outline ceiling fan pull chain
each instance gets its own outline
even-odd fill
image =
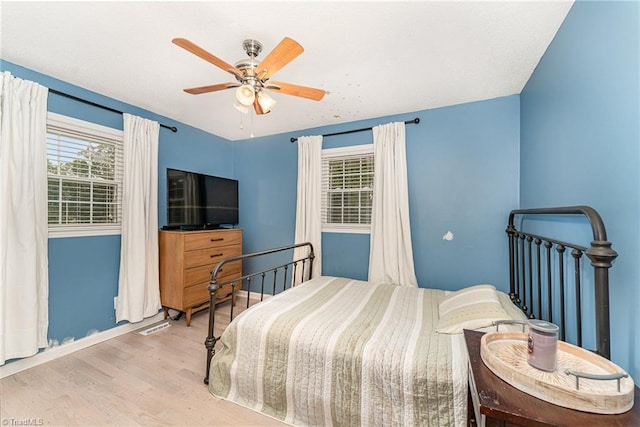
[[[254,138],[253,127],[253,115],[254,117],[253,111],[250,111],[251,119],[250,123],[251,131],[250,137],[253,138]]]

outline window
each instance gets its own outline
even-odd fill
[[[322,150],[322,230],[332,232],[366,233],[370,232],[373,192],[373,179],[374,169],[373,144],[331,149]]]
[[[50,237],[60,237],[117,234],[121,233],[121,215],[123,160],[123,132],[118,130],[48,112],[47,123],[47,166],[48,188],[48,221]]]

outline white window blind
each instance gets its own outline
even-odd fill
[[[123,135],[122,131],[52,113],[49,113],[47,123],[48,210],[49,233],[54,237],[86,235],[119,234],[121,230],[122,201],[123,153]]]
[[[323,231],[348,232],[370,232],[373,189],[374,162],[373,155],[373,144],[323,150],[322,159],[322,217]]]

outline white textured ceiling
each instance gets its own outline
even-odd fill
[[[274,80],[319,88],[329,92],[320,102],[270,92],[278,103],[269,114],[253,117],[253,134],[261,136],[487,99],[520,93],[574,2],[558,1],[510,1],[312,2],[308,1],[270,2],[154,2],[24,2],[0,1],[0,58],[188,124],[230,140],[247,139],[250,134],[250,119],[246,115],[244,129],[240,129],[240,113],[233,108],[234,90],[198,95],[185,94],[183,88],[234,81],[234,77],[171,43],[174,37],[186,38],[231,64],[246,57],[241,41],[252,37],[264,45],[260,60],[286,36],[295,39],[306,51],[274,75]]]

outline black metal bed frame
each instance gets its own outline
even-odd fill
[[[577,345],[582,348],[583,329],[582,325],[581,270],[580,260],[584,253],[589,258],[594,272],[596,353],[610,360],[609,280],[609,269],[618,254],[611,248],[612,244],[608,241],[604,224],[598,212],[588,206],[572,206],[547,208],[511,210],[506,231],[509,237],[510,295],[513,302],[520,307],[529,318],[539,318],[553,322],[553,299],[552,284],[557,278],[560,316],[559,323],[560,339],[564,341],[566,337],[565,268],[564,263],[564,254],[569,248],[574,261],[574,272],[576,329]],[[515,216],[532,216],[533,215],[583,215],[589,220],[593,234],[593,240],[588,248],[578,245],[518,230],[514,223]],[[557,274],[553,274],[552,261],[552,252],[554,248],[557,255]],[[545,258],[543,262],[541,245],[545,248]],[[548,287],[543,293],[543,279]],[[548,308],[543,314],[543,303]]]
[[[561,207],[511,210],[506,231],[509,239],[509,259],[510,295],[512,301],[530,318],[540,318],[553,322],[553,284],[558,283],[560,314],[559,324],[561,340],[565,340],[566,321],[564,253],[569,249],[574,260],[574,285],[577,345],[581,348],[583,335],[581,293],[581,258],[584,253],[589,258],[594,272],[596,353],[610,360],[609,279],[608,271],[618,254],[611,248],[612,244],[608,241],[604,224],[598,212],[588,206]],[[273,272],[273,295],[276,291],[279,270],[285,270],[282,279],[282,290],[287,289],[288,282],[292,287],[300,262],[302,266],[301,282],[311,278],[313,270],[313,261],[315,257],[311,243],[302,243],[229,258],[217,264],[213,270],[208,288],[210,296],[208,335],[204,343],[207,351],[205,385],[209,383],[210,363],[215,353],[215,346],[220,337],[215,337],[214,328],[216,307],[215,296],[220,287],[230,283],[234,288],[247,282],[247,309],[250,304],[252,278],[258,278],[260,285],[260,301],[264,299],[265,276]],[[593,239],[589,248],[520,230],[515,227],[515,218],[540,215],[560,216],[575,215],[584,215],[592,227]],[[309,248],[308,255],[267,269],[222,282],[217,282],[217,275],[225,264],[288,251],[305,246]],[[552,249],[557,253],[557,274],[553,274],[552,261]],[[288,278],[288,268],[293,265],[293,275]],[[233,304],[231,304],[230,322],[233,319]],[[542,258],[542,246],[544,246],[546,262]],[[543,279],[548,288],[543,292]],[[547,312],[543,313],[543,306],[547,306]]]
[[[297,285],[296,281],[299,263],[301,264],[300,283],[311,278],[313,271],[314,252],[312,243],[307,242],[229,258],[219,262],[212,271],[211,280],[208,286],[208,290],[210,294],[208,330],[208,335],[205,341],[205,346],[207,350],[206,371],[204,383],[208,385],[211,360],[215,354],[215,346],[220,337],[216,337],[214,332],[216,304],[216,292],[224,285],[231,284],[235,292],[237,285],[241,288],[243,283],[247,284],[247,294],[246,309],[250,305],[252,289],[252,278],[258,278],[260,285],[260,301],[264,300],[265,290],[265,280],[268,273],[273,273],[273,286],[271,295],[275,294],[278,282],[278,271],[283,269],[282,284],[282,292],[289,287]],[[310,250],[306,256],[292,260],[273,267],[230,280],[218,282],[217,276],[225,264],[237,261],[244,261],[249,259],[293,250],[307,246]],[[230,321],[233,320],[234,303],[230,308]],[[293,267],[292,276],[288,277],[289,266]]]

